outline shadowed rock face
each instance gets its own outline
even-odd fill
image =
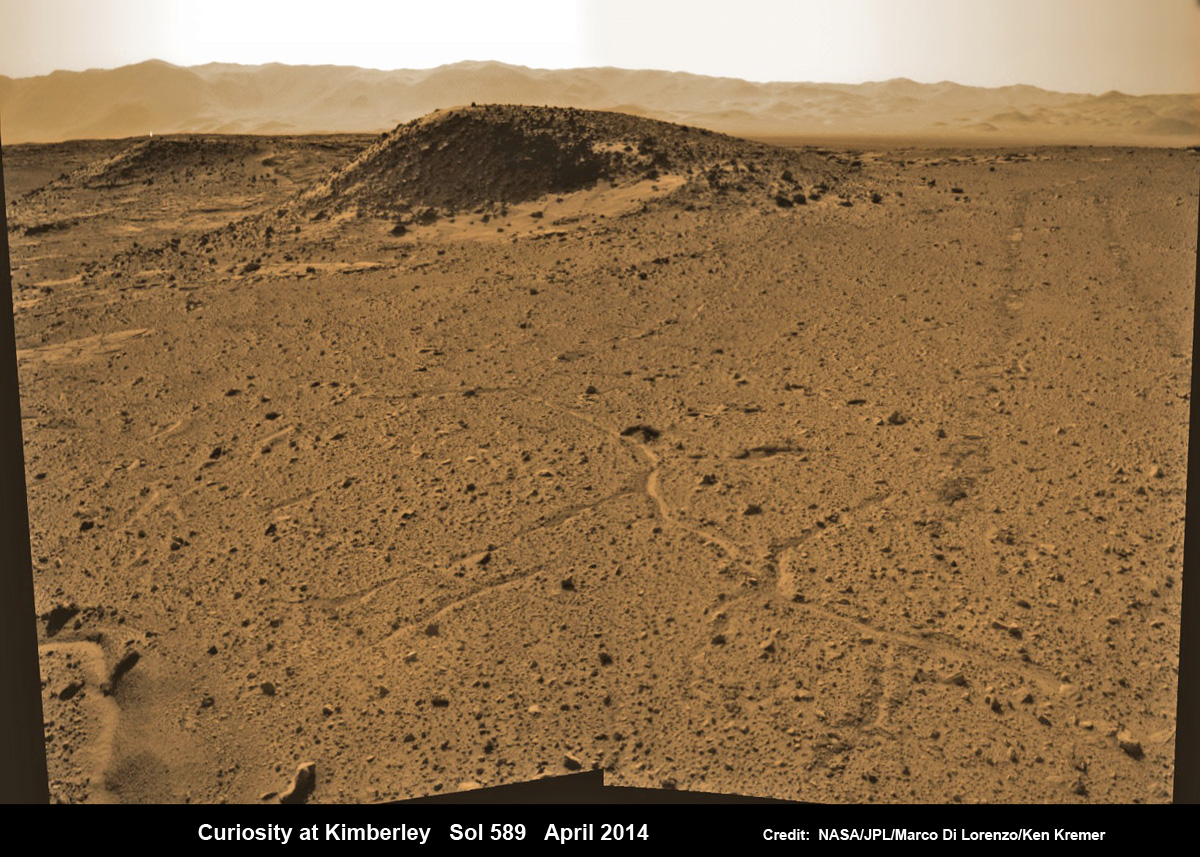
[[[331,177],[303,195],[302,204],[306,210],[332,212],[353,209],[380,216],[401,214],[420,204],[452,212],[490,203],[518,203],[549,194],[574,192],[604,181],[616,183],[656,177],[662,172],[686,172],[703,163],[749,155],[780,156],[783,151],[698,129],[616,113],[561,108],[491,105],[440,111],[396,128]]]

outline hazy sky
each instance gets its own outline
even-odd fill
[[[1193,0],[690,0],[339,0],[332,2],[261,0],[0,0],[0,73],[15,77],[42,74],[58,69],[106,68],[157,57],[183,66],[208,62],[340,64],[382,68],[425,68],[466,59],[487,59],[545,68],[604,65],[662,69],[763,80],[861,82],[902,76],[925,82],[948,80],[986,86],[1026,83],[1056,90],[1100,93],[1114,88],[1131,93],[1200,92],[1200,2]]]

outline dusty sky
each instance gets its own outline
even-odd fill
[[[339,0],[332,2],[261,0],[0,0],[0,74],[18,77],[65,69],[105,68],[156,58],[183,65],[219,62],[359,65],[376,68],[425,68],[466,59],[488,59],[543,68],[607,65],[631,68],[653,68],[763,80],[859,82],[905,76],[925,83],[946,80],[985,86],[1025,83],[1063,91],[1100,93],[1113,89],[1136,94],[1200,91],[1200,2],[1193,0],[690,0]]]

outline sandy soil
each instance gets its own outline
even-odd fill
[[[4,149],[47,729],[57,801],[277,801],[300,763],[316,762],[315,802],[411,797],[601,766],[612,784],[732,792],[820,801],[1166,802],[1172,783],[1197,204],[1197,152],[1153,149],[775,150],[751,145],[711,161],[698,137],[692,164],[671,156],[653,177],[636,173],[455,211],[406,206],[381,217],[324,190],[377,138],[259,138],[112,143]]]

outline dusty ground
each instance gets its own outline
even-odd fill
[[[611,782],[830,801],[1166,802],[1172,779],[1199,161],[1194,151],[1099,149],[799,151],[790,181],[760,148],[699,186],[693,167],[410,222],[329,212],[311,221],[295,196],[378,138],[203,139],[144,163],[119,154],[140,141],[4,149],[52,790],[61,801],[274,801],[303,760],[316,762],[315,801],[364,801],[420,795],[601,765]],[[805,204],[777,202],[782,184],[798,189]]]

